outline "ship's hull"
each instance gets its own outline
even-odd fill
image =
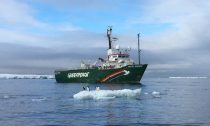
[[[56,70],[55,73],[55,78],[58,83],[117,83],[123,84],[121,83],[140,83],[140,81],[143,75],[145,70],[146,70],[147,64],[143,64],[145,65],[129,65],[121,68],[115,69],[100,69],[96,68],[92,69],[85,69],[67,70]]]

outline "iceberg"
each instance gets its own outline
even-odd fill
[[[203,76],[197,76],[199,77],[193,76],[185,76],[187,77],[183,76],[177,77],[179,76],[175,77],[176,76],[172,77],[174,76],[168,78],[171,79],[207,79],[209,77]]]
[[[54,75],[29,75],[25,74],[27,75],[23,74],[0,74],[0,79],[54,79]]]
[[[76,99],[83,100],[92,99],[96,100],[101,99],[111,99],[123,97],[128,98],[136,98],[140,95],[141,91],[141,87],[140,89],[131,90],[131,89],[114,90],[98,90],[86,91],[88,90],[81,91],[78,93],[73,95],[73,98]]]

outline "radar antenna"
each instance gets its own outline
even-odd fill
[[[112,26],[108,26],[107,33],[107,35],[109,43],[109,49],[113,48],[112,47],[112,37],[111,39],[112,31]]]

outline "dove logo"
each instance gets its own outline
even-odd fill
[[[131,71],[124,70],[124,75],[128,75],[130,72]]]

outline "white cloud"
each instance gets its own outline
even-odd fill
[[[36,10],[29,4],[23,1],[15,0],[1,0],[0,3],[0,43],[15,43],[33,46],[54,47],[58,45],[63,45],[65,42],[66,44],[65,40],[61,38],[61,34],[65,32],[69,32],[81,30],[81,28],[75,26],[70,23],[66,23],[66,22],[55,25],[53,25],[48,22],[43,22],[37,19],[36,18],[36,14],[38,10]]]
[[[50,44],[57,43],[54,41],[50,41],[50,39],[44,36],[32,35],[34,34],[20,32],[8,30],[6,29],[0,29],[0,43],[9,43],[18,44],[16,43],[20,44],[33,46],[48,47],[49,47]]]
[[[32,8],[25,3],[15,0],[1,0],[0,3],[0,22],[3,23],[11,25],[21,25],[41,27],[45,25],[45,23],[39,21],[33,17],[33,15],[35,12]]]
[[[151,50],[155,50],[160,51],[165,49],[170,50],[170,49],[191,48],[199,45],[204,44],[204,40],[210,39],[209,33],[210,21],[209,23],[210,15],[210,3],[206,0],[197,1],[195,0],[172,0],[174,1],[168,0],[158,0],[158,1],[151,3],[148,4],[145,10],[145,15],[134,19],[130,19],[128,22],[132,25],[133,24],[169,24],[172,26],[162,32],[146,38],[145,41],[144,45],[146,49]]]

